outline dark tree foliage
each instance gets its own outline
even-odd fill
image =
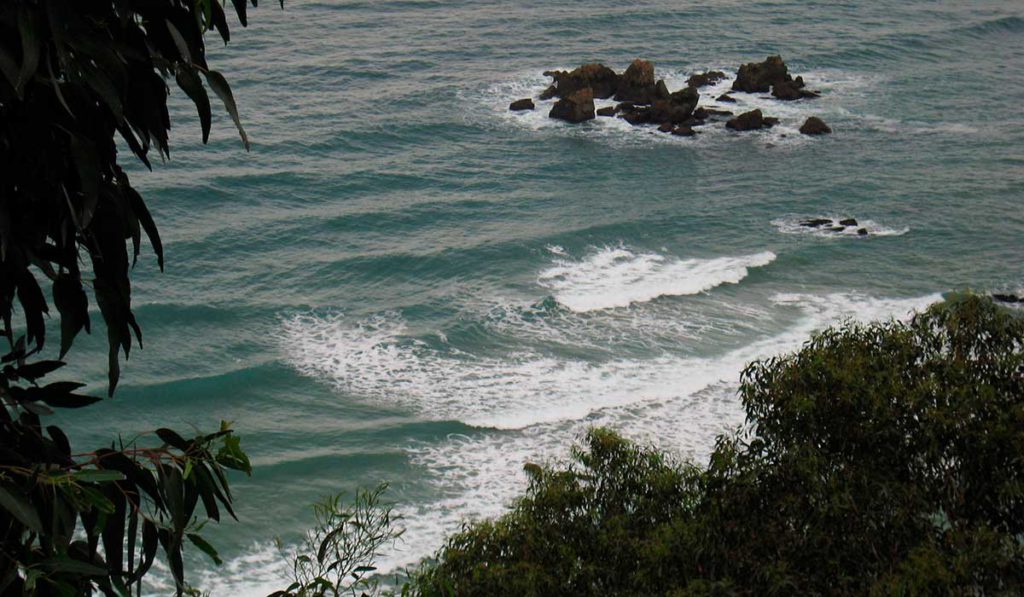
[[[91,332],[90,294],[104,321],[108,342],[109,395],[119,379],[119,352],[127,358],[134,342],[142,343],[141,330],[131,311],[130,269],[139,257],[142,233],[147,236],[162,270],[164,256],[158,232],[147,206],[116,159],[118,138],[149,169],[154,155],[169,159],[168,82],[173,79],[197,107],[204,143],[212,123],[209,89],[222,101],[248,148],[231,90],[223,76],[206,65],[204,34],[214,28],[226,44],[230,34],[224,7],[217,0],[3,0],[0,4],[0,319],[8,346],[0,376],[0,594],[72,595],[98,589],[107,594],[124,594],[144,576],[161,546],[180,593],[185,587],[181,553],[185,538],[216,558],[216,553],[195,531],[200,500],[207,518],[219,521],[221,509],[233,515],[224,467],[250,470],[247,459],[226,424],[217,432],[186,439],[167,429],[156,430],[152,441],[142,438],[90,452],[73,451],[63,430],[42,421],[55,408],[81,408],[99,399],[77,393],[81,383],[39,381],[64,363],[39,360],[52,310],[40,280],[49,281],[60,324],[60,359],[65,357],[79,331]],[[240,24],[246,25],[246,0],[231,0]]]
[[[922,594],[1020,595],[1024,587],[1024,318],[985,299],[966,295],[933,306],[907,323],[850,324],[818,334],[797,353],[752,364],[743,373],[741,393],[749,424],[734,435],[720,437],[706,469],[670,464],[654,451],[634,446],[605,431],[590,432],[587,450],[576,452],[574,463],[561,470],[530,466],[531,487],[506,517],[469,526],[453,537],[415,581],[417,592],[427,595],[709,595],[909,595]]]

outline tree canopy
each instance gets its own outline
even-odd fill
[[[938,303],[906,323],[847,324],[818,334],[796,353],[751,364],[742,375],[741,392],[748,423],[735,433],[720,437],[705,469],[673,462],[653,449],[638,447],[605,430],[593,430],[567,467],[527,466],[531,486],[507,516],[469,526],[451,538],[415,583],[421,594],[493,595],[912,594],[1020,594],[1024,589],[1024,317],[973,295]]]
[[[196,532],[200,500],[207,519],[219,520],[222,509],[233,516],[225,467],[249,471],[249,463],[227,423],[215,432],[186,439],[168,428],[93,451],[73,450],[63,429],[43,422],[54,408],[81,408],[100,399],[78,393],[83,384],[68,381],[40,383],[64,362],[39,358],[46,341],[50,303],[37,276],[48,281],[60,323],[60,360],[65,358],[81,330],[91,333],[90,300],[98,307],[108,338],[108,394],[113,394],[120,375],[120,354],[127,358],[134,343],[142,346],[142,331],[131,310],[130,271],[140,255],[142,234],[146,235],[162,270],[165,256],[155,222],[118,159],[119,142],[149,169],[155,157],[170,158],[169,81],[173,79],[196,106],[203,143],[208,139],[212,111],[209,90],[225,105],[247,149],[248,143],[230,87],[222,75],[208,66],[204,34],[212,28],[226,44],[231,37],[225,7],[217,0],[5,0],[0,6],[0,316],[8,346],[0,376],[0,593],[81,594],[97,589],[106,594],[126,594],[133,583],[138,588],[161,545],[179,593],[186,589],[181,554],[185,538],[217,560],[216,551]],[[232,0],[233,12],[244,27],[247,21],[246,0]]]

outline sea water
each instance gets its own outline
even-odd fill
[[[262,595],[287,585],[287,565],[273,544],[294,545],[313,521],[309,505],[322,496],[386,482],[407,533],[379,564],[391,572],[434,552],[463,521],[498,515],[525,486],[524,463],[558,461],[587,428],[601,424],[681,458],[704,461],[717,435],[744,423],[736,388],[745,363],[797,349],[812,333],[840,321],[905,317],[955,289],[1020,292],[1024,286],[1024,76],[1024,5],[1017,1],[739,2],[596,1],[580,3],[401,0],[293,2],[251,10],[249,29],[236,28],[227,48],[210,38],[210,62],[231,80],[253,148],[245,153],[226,115],[216,116],[209,144],[203,147],[194,109],[177,89],[172,90],[172,160],[130,172],[160,226],[168,258],[165,274],[146,253],[134,271],[134,305],[147,342],[125,365],[116,398],[65,418],[80,446],[96,446],[162,426],[213,430],[221,419],[232,420],[256,469],[252,477],[232,476],[239,520],[206,528],[226,562],[220,567],[190,556],[191,579],[215,595]],[[542,71],[599,60],[621,72],[637,56],[651,61],[673,91],[692,73],[723,69],[731,78],[701,90],[702,105],[739,112],[759,108],[782,122],[771,130],[738,134],[712,123],[691,138],[674,137],[608,117],[575,126],[547,118],[550,101],[531,112],[508,112],[511,100],[537,95],[549,82]],[[821,99],[781,103],[764,94],[735,94],[737,104],[717,103],[739,65],[778,53]],[[105,390],[103,333],[75,344],[68,376],[86,379],[96,394]],[[813,217],[856,218],[869,234],[823,232],[798,225]],[[811,114],[825,119],[835,133],[812,139],[796,131]]]

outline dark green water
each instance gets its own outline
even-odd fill
[[[1015,1],[942,2],[672,2],[506,3],[457,1],[294,2],[283,11],[262,5],[227,48],[211,48],[211,61],[231,76],[254,148],[246,155],[223,116],[205,148],[189,105],[175,95],[172,161],[133,175],[161,225],[169,261],[163,275],[148,258],[136,268],[134,297],[148,343],[128,362],[115,400],[77,415],[73,422],[82,441],[95,443],[161,426],[214,428],[221,419],[233,420],[254,460],[255,476],[235,480],[240,522],[210,532],[229,563],[217,570],[197,559],[200,585],[218,595],[262,594],[284,585],[273,536],[292,542],[312,520],[307,505],[324,494],[389,481],[408,528],[405,543],[383,563],[393,567],[430,553],[463,518],[496,514],[526,484],[520,468],[527,461],[561,457],[579,432],[601,423],[689,458],[704,458],[716,434],[743,421],[734,388],[744,362],[796,348],[809,333],[841,319],[900,317],[956,288],[1019,291],[1024,285],[1024,116],[1024,6]],[[674,91],[694,71],[735,68],[777,52],[824,97],[791,105],[741,93],[737,111],[756,105],[783,122],[769,133],[732,134],[715,124],[691,140],[655,134],[609,118],[574,127],[546,119],[546,111],[512,115],[507,103],[543,89],[542,71],[599,59],[621,71],[635,56],[651,59]],[[98,393],[104,385],[102,338],[90,338],[71,353],[77,370]],[[801,232],[797,219],[854,216],[872,232],[867,238]],[[836,133],[816,140],[795,133],[809,114],[824,117]]]

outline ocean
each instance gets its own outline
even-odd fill
[[[828,2],[669,2],[313,1],[261,5],[225,48],[210,37],[209,61],[231,81],[253,148],[246,154],[226,114],[216,114],[209,145],[202,145],[198,120],[182,92],[172,88],[171,160],[130,171],[162,230],[168,260],[165,274],[145,250],[133,274],[135,310],[145,334],[145,350],[133,351],[114,399],[66,417],[78,445],[96,446],[162,426],[213,430],[222,418],[233,422],[256,468],[252,477],[233,476],[239,521],[206,527],[226,563],[218,568],[197,555],[188,559],[192,582],[215,595],[263,595],[287,585],[287,565],[273,539],[292,546],[313,522],[310,504],[327,494],[385,483],[407,533],[378,563],[388,573],[432,554],[463,521],[498,515],[526,485],[525,462],[558,462],[586,429],[599,424],[697,463],[706,458],[716,437],[744,423],[736,388],[745,363],[797,349],[812,333],[842,321],[904,317],[955,290],[1021,292],[1024,287],[1024,76],[1024,5],[1017,0]],[[575,125],[548,119],[549,101],[532,112],[510,113],[509,101],[539,94],[549,81],[542,73],[598,60],[620,72],[637,57],[650,60],[673,92],[694,72],[723,69],[730,79],[701,91],[702,105],[741,112],[756,107],[782,121],[770,130],[735,134],[714,123],[688,139],[606,117]],[[738,104],[717,103],[740,65],[779,53],[821,98],[784,103],[762,94],[735,94]],[[105,391],[105,337],[98,333],[75,344],[67,377],[85,379],[96,394]],[[855,217],[869,235],[813,230],[800,220]],[[822,117],[835,132],[822,138],[800,135],[796,129],[811,115]]]

